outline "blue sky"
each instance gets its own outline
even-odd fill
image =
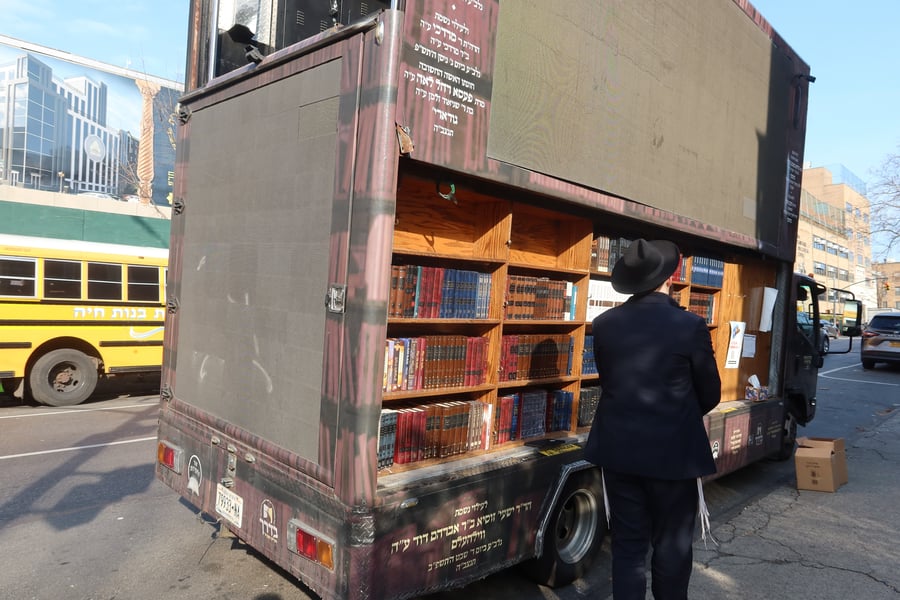
[[[900,0],[756,0],[752,3],[810,66],[817,80],[811,87],[805,159],[814,166],[843,165],[868,184],[874,171],[889,154],[900,152],[900,118],[896,113],[900,100]],[[189,0],[0,0],[0,34],[31,42],[171,80],[183,81],[187,32]]]
[[[752,3],[811,68],[811,72],[817,79],[810,87],[805,159],[814,166],[843,165],[868,184],[874,182],[873,171],[883,164],[888,155],[900,153],[900,45],[900,0],[751,0]]]
[[[0,34],[158,77],[180,82],[184,80],[186,53],[189,0],[0,0]]]
[[[870,185],[875,171],[890,154],[900,153],[900,49],[900,0],[750,0],[808,64],[817,80],[810,88],[805,160],[813,166],[842,165]],[[171,80],[184,81],[189,0],[0,0],[0,34]]]

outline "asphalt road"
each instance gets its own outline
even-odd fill
[[[140,600],[179,599],[306,600],[314,597],[287,575],[200,516],[154,477],[157,396],[135,389],[107,390],[83,406],[61,409],[23,404],[8,397],[0,399],[0,600],[42,600],[117,599]],[[816,420],[799,435],[852,438],[869,429],[900,407],[900,369],[879,368],[863,372],[856,353],[828,356],[819,381],[819,406]],[[608,559],[603,561],[589,576],[564,589],[551,590],[532,583],[513,569],[458,590],[432,595],[431,600],[468,600],[478,598],[529,600],[568,600],[590,596],[605,599],[609,593]],[[728,519],[753,499],[779,486],[793,486],[793,462],[763,461],[705,486],[713,521]],[[846,349],[847,339],[833,341],[832,350]]]

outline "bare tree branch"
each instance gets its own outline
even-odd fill
[[[875,173],[875,181],[869,190],[869,197],[871,209],[871,218],[870,223],[872,237],[876,236],[883,241],[885,248],[880,258],[885,261],[895,247],[900,247],[900,152],[886,156],[885,160]]]

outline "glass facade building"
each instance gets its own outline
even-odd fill
[[[30,53],[24,53],[13,61],[0,64],[0,179],[7,184],[51,191],[94,192],[118,195],[121,152],[123,132],[107,128],[107,85],[84,76],[62,80],[55,78],[50,67]]]

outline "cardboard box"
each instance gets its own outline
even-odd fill
[[[797,484],[798,489],[833,492],[848,481],[845,445],[843,438],[824,438],[802,437],[797,440],[799,446],[795,453]]]

